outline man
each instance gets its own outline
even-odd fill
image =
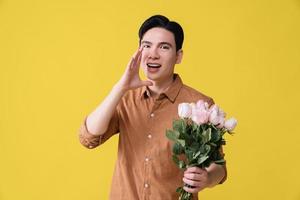
[[[89,148],[94,148],[103,143],[114,134],[119,133],[118,157],[114,173],[111,190],[110,199],[115,200],[125,199],[132,200],[165,200],[178,199],[178,195],[174,190],[185,183],[194,187],[183,187],[187,192],[194,193],[197,200],[197,193],[205,188],[224,182],[226,178],[226,167],[212,163],[206,170],[195,167],[189,168],[183,173],[172,161],[171,142],[165,137],[165,130],[171,128],[173,119],[177,118],[177,108],[179,103],[186,102],[194,102],[201,99],[212,105],[213,99],[183,84],[179,76],[174,73],[175,64],[180,64],[183,55],[182,46],[184,35],[180,25],[161,15],[155,15],[146,20],[139,29],[139,48],[129,62],[123,75],[104,100],[86,119],[80,130],[80,143]],[[139,70],[140,64],[148,80],[142,81],[139,76]]]

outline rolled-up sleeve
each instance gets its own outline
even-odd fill
[[[111,119],[108,126],[107,130],[103,134],[99,135],[95,135],[89,132],[86,124],[87,116],[84,120],[79,130],[79,140],[81,144],[87,148],[92,149],[102,144],[112,136],[117,133],[119,132],[119,122],[117,110],[116,110]]]
[[[220,184],[222,184],[226,181],[227,177],[227,169],[226,164],[224,165],[223,166],[225,173],[225,174],[223,178],[219,183]]]

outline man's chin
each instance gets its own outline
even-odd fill
[[[153,82],[155,82],[159,80],[159,77],[155,75],[151,74],[148,74],[147,72],[146,76],[147,80]]]

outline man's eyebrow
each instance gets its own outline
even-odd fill
[[[160,42],[159,45],[170,45],[168,46],[172,47],[172,44],[167,42]],[[140,43],[145,44],[143,43],[149,44],[153,44],[149,41],[143,41]]]
[[[143,44],[144,43],[149,44],[153,44],[151,42],[147,41],[142,41],[141,43]]]

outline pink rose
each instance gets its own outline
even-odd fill
[[[203,109],[208,110],[209,104],[208,103],[203,101],[204,100],[200,100],[196,103],[196,107],[200,109]]]
[[[226,117],[226,113],[220,108],[219,109],[219,116],[222,116],[224,119]]]
[[[189,103],[182,103],[178,105],[178,114],[180,118],[190,118],[192,114],[192,108]]]
[[[190,108],[191,106],[192,110],[196,107],[196,104],[194,103],[190,103]]]
[[[205,103],[204,102],[203,100],[198,100],[196,104],[197,106],[197,107]]]
[[[213,108],[210,112],[209,120],[212,124],[217,125],[219,122],[218,110],[214,109]]]
[[[211,112],[216,111],[218,113],[219,113],[219,109],[218,105],[214,104],[209,108],[210,113]]]
[[[225,123],[225,119],[221,116],[219,116],[219,120],[218,123],[217,128],[223,128]]]
[[[209,111],[203,108],[201,108],[195,107],[192,112],[192,119],[196,124],[200,125],[208,122],[210,114]]]
[[[219,108],[215,103],[209,110],[210,111],[209,122],[210,122],[215,125],[219,128],[223,128],[225,123],[225,119],[226,113],[224,113],[224,111]]]
[[[232,117],[233,118],[231,118],[227,120],[226,119],[225,125],[224,125],[227,130],[229,131],[233,131],[237,124],[237,120],[236,119]]]

